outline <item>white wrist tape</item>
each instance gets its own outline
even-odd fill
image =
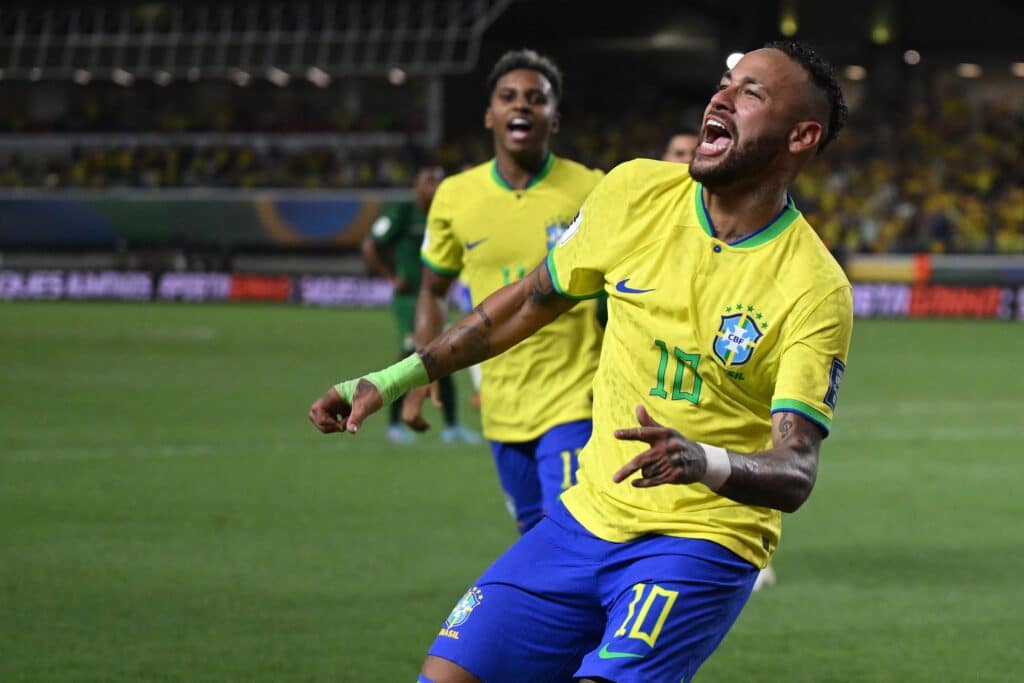
[[[706,471],[700,481],[713,491],[717,491],[728,479],[731,474],[731,463],[727,451],[722,448],[703,443],[697,442],[704,450],[706,457]]]

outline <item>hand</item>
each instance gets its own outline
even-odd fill
[[[350,406],[333,387],[311,405],[308,417],[315,427],[323,433],[346,432],[356,434],[363,420],[383,407],[383,400],[376,387],[369,381],[361,379],[358,383]]]
[[[430,429],[430,424],[422,415],[422,405],[428,393],[433,404],[438,408],[442,407],[439,385],[436,381],[428,385],[414,388],[407,392],[402,406],[401,417],[404,423],[415,431],[422,432]]]
[[[633,458],[613,475],[613,482],[621,483],[639,470],[642,476],[632,481],[632,485],[639,488],[650,487],[666,484],[687,484],[697,482],[704,476],[706,468],[706,454],[700,445],[687,439],[678,432],[662,426],[650,417],[644,406],[640,405],[635,410],[640,427],[615,430],[614,435],[618,440],[646,442],[650,448]]]

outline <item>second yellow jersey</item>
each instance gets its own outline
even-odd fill
[[[521,279],[541,263],[603,174],[552,154],[543,168],[525,190],[513,190],[500,177],[494,160],[443,180],[431,205],[421,254],[425,264],[442,275],[460,275],[468,285],[474,307],[499,288]],[[578,306],[535,335],[482,365],[481,406],[484,437],[494,441],[517,442],[533,440],[556,425],[591,417],[591,383],[597,366],[601,335],[593,302]]]
[[[642,443],[615,440],[614,429],[636,426],[635,405],[644,404],[654,419],[688,438],[748,454],[770,447],[772,412],[798,412],[828,432],[847,355],[852,325],[852,292],[845,274],[791,202],[771,223],[732,245],[719,240],[704,205],[701,185],[690,178],[686,165],[637,159],[614,169],[590,195],[580,214],[549,254],[548,267],[557,290],[574,298],[608,292],[609,309],[600,365],[594,381],[594,428],[592,438],[581,453],[577,484],[561,497],[574,516],[595,535],[617,543],[650,533],[705,539],[722,545],[755,564],[763,567],[778,544],[782,516],[775,510],[742,504],[717,494],[701,484],[639,488],[612,482],[612,474],[647,447]]]

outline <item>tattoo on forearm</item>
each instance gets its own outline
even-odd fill
[[[490,328],[494,325],[491,320],[487,314],[482,303],[474,309],[477,314],[481,317],[486,327]]]
[[[532,302],[541,306],[546,306],[553,301],[556,301],[558,296],[553,287],[550,283],[544,283],[538,273],[538,271],[534,271],[531,278],[529,297]]]
[[[717,490],[719,494],[747,504],[769,507],[791,512],[798,508],[809,495],[817,476],[818,456],[823,434],[817,426],[801,416],[784,414],[776,425],[777,441],[773,447],[760,453],[745,455],[729,452],[732,469],[729,479]]]
[[[486,329],[493,324],[480,305],[476,310],[477,316],[469,316],[429,345],[420,356],[431,380],[453,373],[456,369],[485,360],[489,356],[490,344]]]
[[[792,430],[794,423],[794,421],[790,415],[786,414],[782,419],[779,426],[779,429],[782,440],[787,440]]]

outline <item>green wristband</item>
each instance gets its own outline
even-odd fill
[[[430,379],[419,355],[414,353],[401,361],[387,368],[366,375],[360,378],[347,380],[334,386],[339,395],[350,404],[360,379],[365,379],[373,384],[377,389],[384,401],[384,405],[388,405],[403,395],[412,388],[429,383]]]

